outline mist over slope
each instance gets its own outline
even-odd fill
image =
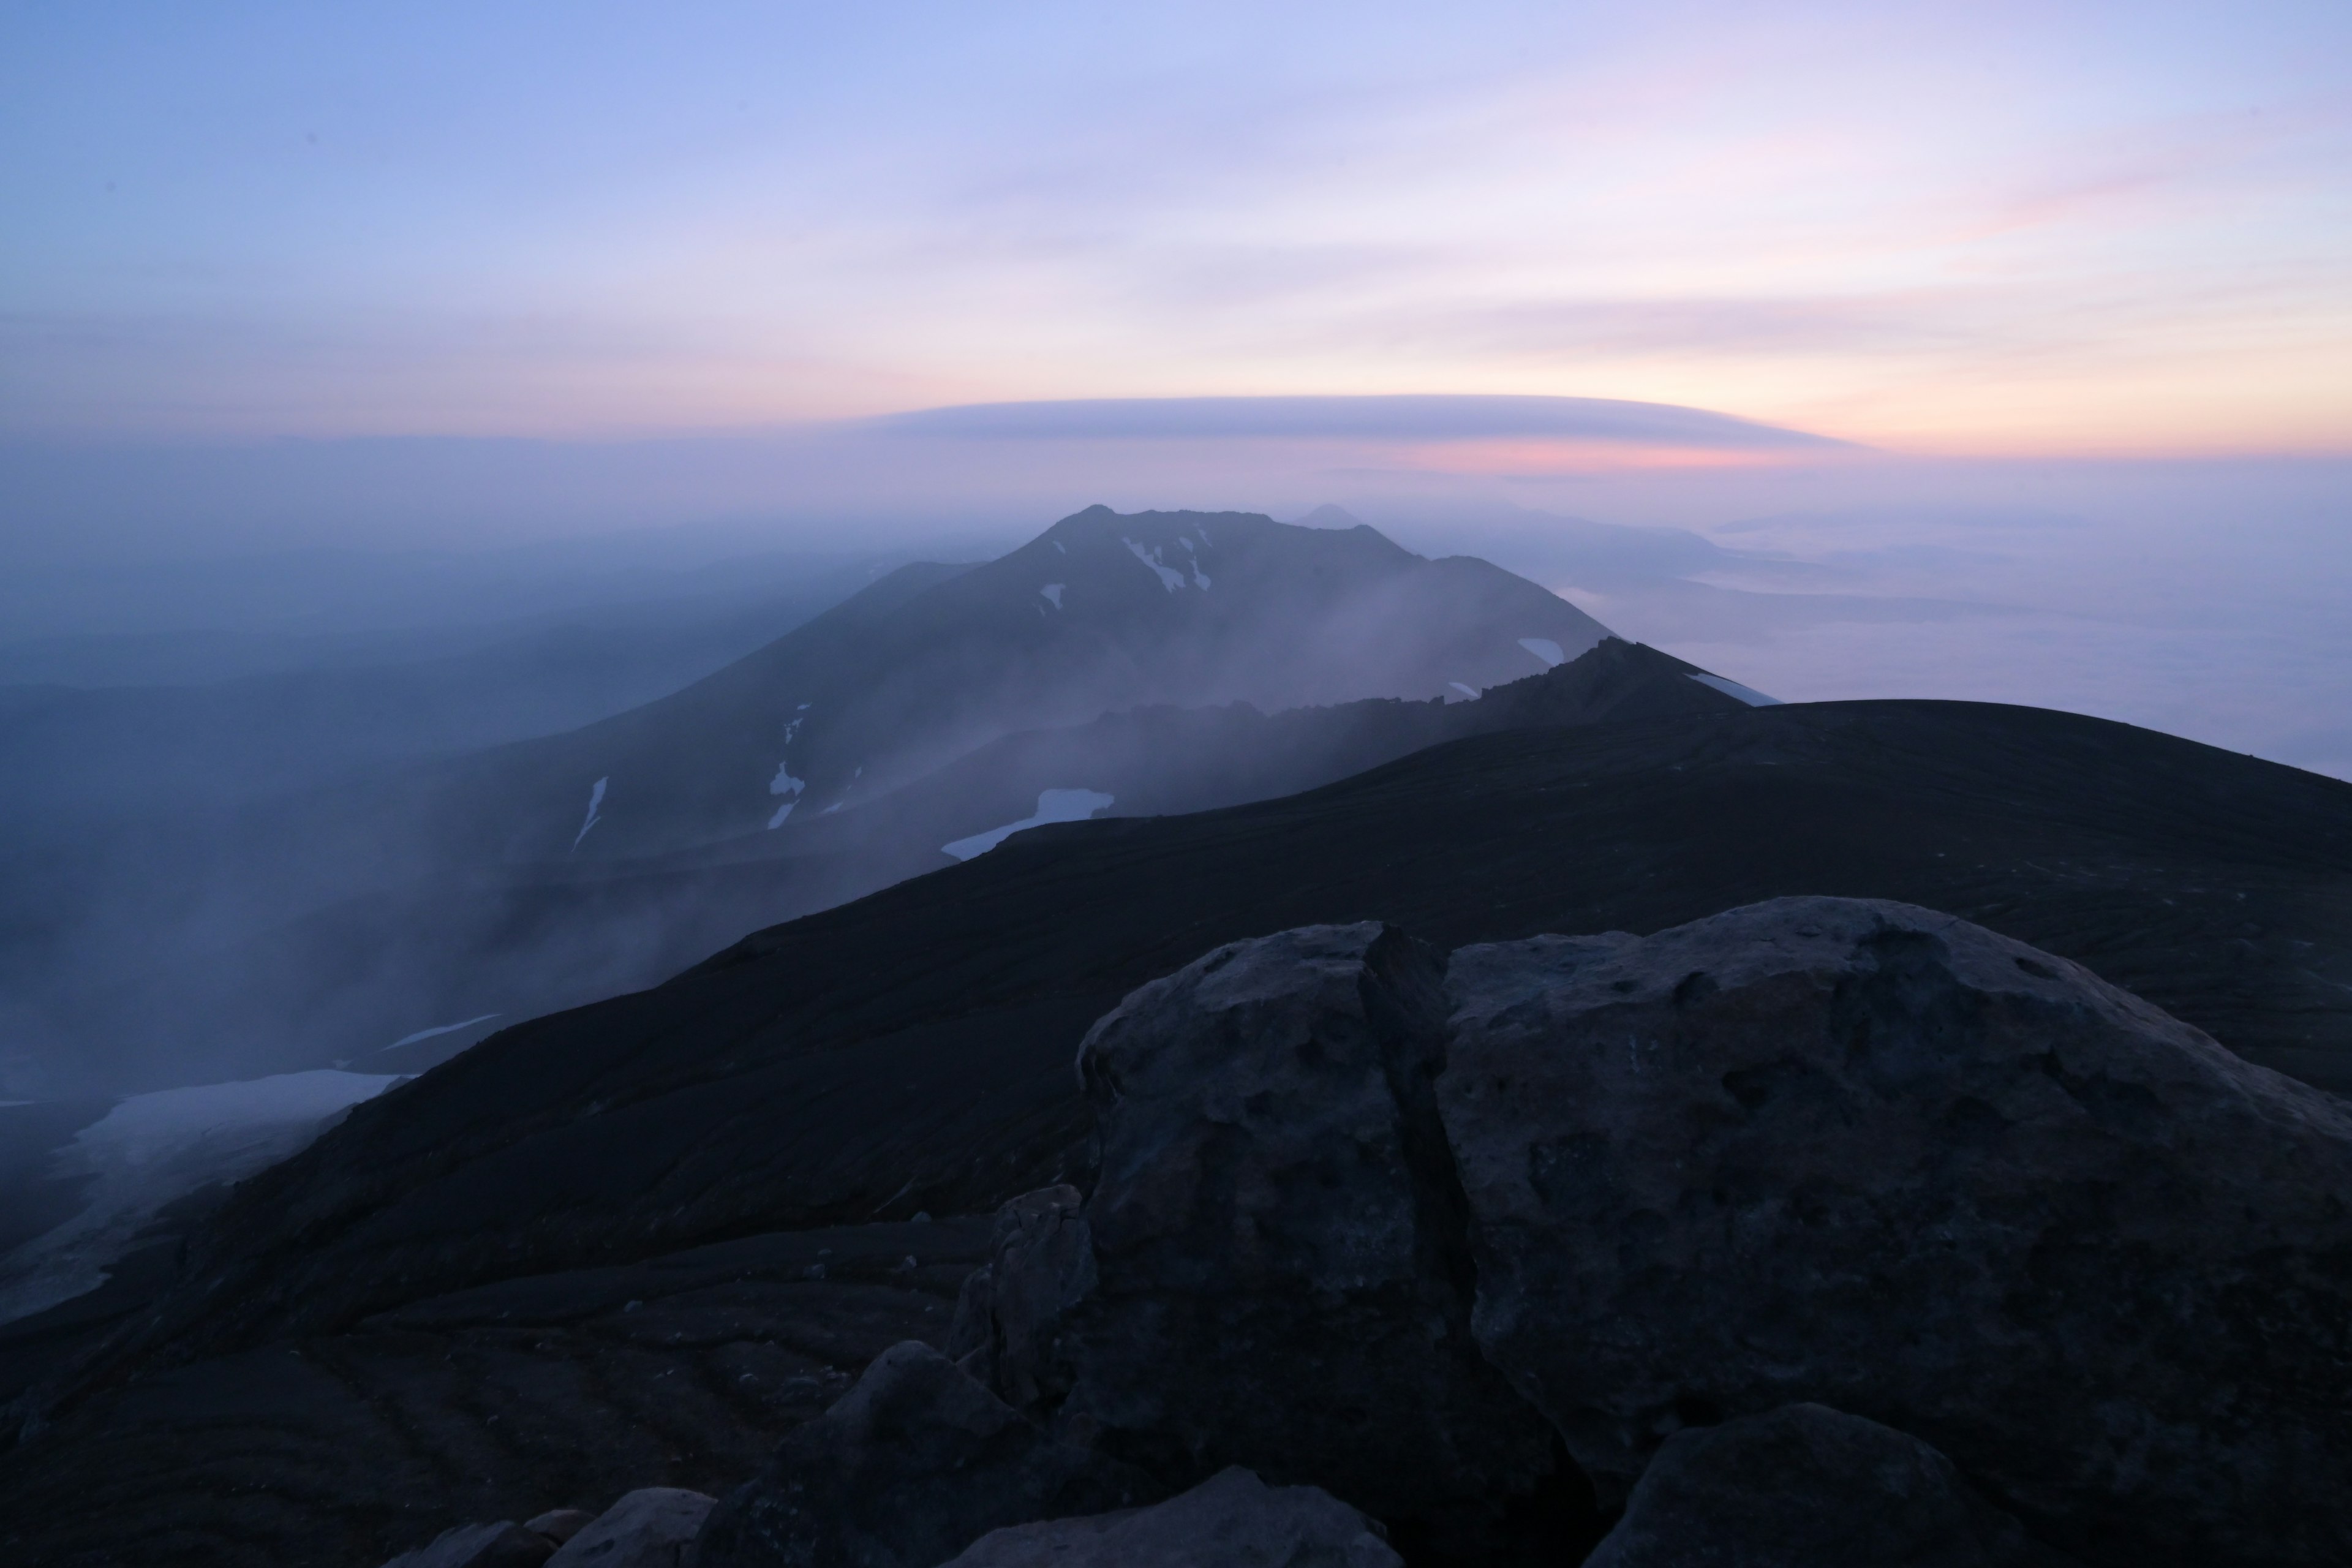
[[[1307,529],[1245,513],[1117,513],[1095,507],[985,566],[908,564],[684,689],[562,734],[433,760],[415,755],[598,701],[645,641],[606,640],[601,657],[550,668],[544,642],[392,668],[316,671],[164,692],[18,690],[0,701],[0,725],[27,757],[0,795],[21,807],[0,833],[0,925],[11,937],[0,972],[0,1069],[34,1097],[178,1084],[350,1063],[417,1031],[491,1012],[511,1016],[647,983],[740,931],[934,865],[939,839],[911,862],[808,832],[813,821],[880,796],[1000,736],[1148,705],[1252,703],[1265,711],[1372,696],[1458,700],[1589,648],[1606,629],[1552,594],[1475,559],[1423,560],[1366,528]],[[834,849],[837,875],[746,873],[704,914],[705,890],[673,888],[657,858],[765,834],[774,841],[722,858]],[[526,907],[570,900],[597,939],[523,964],[493,1002],[445,1011],[496,956],[529,955],[539,912],[507,917],[521,888]],[[977,798],[956,837],[1030,816],[1038,791],[1076,782],[1045,777],[1004,814]],[[578,887],[583,869],[610,865],[612,880]],[[1177,793],[1176,810],[1214,801]]]
[[[866,805],[689,848],[626,858],[565,858],[530,866],[468,868],[346,901],[221,952],[175,988],[185,1029],[231,1037],[276,1019],[299,1023],[298,1048],[413,1071],[473,1043],[479,1027],[380,1051],[382,1019],[404,1008],[430,1019],[522,1018],[659,982],[755,927],[818,910],[982,852],[1061,799],[1080,817],[1175,815],[1264,799],[1322,784],[1444,741],[1510,728],[1738,710],[1748,704],[1679,659],[1611,639],[1550,671],[1492,689],[1475,700],[1381,699],[1266,713],[1244,703],[1209,708],[1146,707],[1108,713],[1086,724],[1009,734]],[[309,1059],[290,1053],[268,1065],[282,1070]]]

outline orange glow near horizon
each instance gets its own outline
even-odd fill
[[[1775,468],[1834,460],[1840,454],[1835,447],[1717,447],[1591,439],[1485,439],[1409,444],[1396,455],[1402,467],[1433,474],[1507,478],[1559,477],[1682,470]]]

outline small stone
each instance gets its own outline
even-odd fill
[[[579,1530],[548,1562],[548,1568],[678,1568],[716,1502],[708,1495],[682,1489],[651,1488],[631,1491]]]
[[[698,1545],[698,1568],[800,1568],[821,1563],[857,1564],[861,1568],[933,1568],[990,1530],[1038,1519],[1091,1512],[1154,1500],[1164,1492],[1139,1473],[1051,1435],[999,1399],[929,1346],[911,1340],[887,1350],[825,1415],[792,1431],[758,1477],[720,1501]]]
[[[550,1540],[559,1546],[568,1542],[596,1517],[587,1510],[569,1508],[553,1510],[541,1514],[525,1522],[525,1528]]]
[[[1236,1467],[1168,1501],[1148,1508],[1010,1527],[989,1533],[950,1562],[945,1568],[1403,1568],[1375,1522],[1313,1486],[1270,1488],[1250,1470]]]
[[[2067,1560],[2029,1541],[2017,1521],[1974,1492],[1941,1452],[1899,1431],[1822,1405],[1801,1404],[1718,1426],[1685,1429],[1665,1441],[1633,1491],[1624,1518],[1587,1560],[1586,1568],[1684,1568],[1692,1563],[1738,1563],[1743,1568],[1817,1568],[1823,1564],[1867,1564],[1874,1568],[2063,1568]]]

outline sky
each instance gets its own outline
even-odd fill
[[[13,4],[0,15],[0,436],[19,447],[369,438],[674,439],[1010,401],[1287,395],[1550,395],[1679,405],[1913,457],[2109,458],[2345,454],[2352,440],[2352,9],[2336,3],[1729,4],[1156,5],[435,4]],[[1595,459],[1503,436],[1450,448],[1453,469],[1503,473]]]
[[[1619,627],[1786,697],[1971,696],[2097,711],[2352,777],[2352,6],[2313,3],[1644,4],[0,4],[0,646],[59,636],[347,620],[380,583],[456,580],[317,551],[474,552],[468,595],[524,576],[696,571],[764,550],[985,554],[1090,503],[1303,512],[1337,501],[1419,549],[1470,550],[1542,580]],[[1561,549],[1561,518],[1695,531],[1729,554],[1696,586],[1603,581]]]

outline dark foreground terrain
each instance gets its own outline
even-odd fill
[[[373,1563],[451,1523],[604,1503],[633,1486],[731,1487],[887,1345],[945,1338],[955,1288],[986,1245],[982,1216],[1011,1196],[1088,1174],[1088,1119],[1071,1065],[1081,1036],[1131,989],[1224,942],[1313,922],[1392,920],[1443,950],[1544,932],[1651,931],[1791,893],[1893,899],[1952,913],[2087,966],[2256,1061],[2326,1089],[2352,1089],[2352,786],[2120,725],[2027,709],[1879,701],[1776,708],[1471,737],[1299,796],[1185,817],[1093,822],[1035,830],[976,860],[751,937],[660,988],[522,1025],[368,1106],[305,1153],[240,1189],[189,1241],[172,1278],[109,1328],[34,1321],[11,1327],[23,1436],[0,1463],[0,1549],[26,1562]]]

